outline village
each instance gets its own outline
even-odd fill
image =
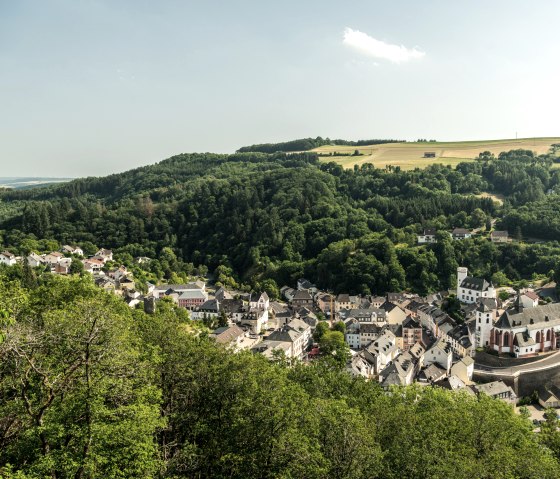
[[[483,393],[515,405],[520,399],[512,387],[503,381],[475,381],[475,358],[482,353],[488,356],[533,359],[549,356],[560,349],[560,303],[548,302],[533,289],[510,291],[506,300],[487,279],[471,277],[466,267],[457,268],[457,290],[440,292],[423,297],[407,293],[390,293],[384,296],[359,296],[342,293],[335,295],[321,290],[306,279],[299,279],[294,287],[285,286],[280,289],[283,301],[271,301],[266,292],[254,294],[228,290],[208,284],[200,279],[184,284],[148,284],[145,292],[136,291],[133,273],[123,265],[113,267],[113,251],[101,248],[87,259],[80,247],[66,245],[61,250],[40,255],[32,253],[23,259],[5,251],[0,254],[0,264],[13,265],[24,262],[31,267],[46,267],[53,274],[64,275],[71,274],[73,258],[80,258],[84,271],[91,274],[96,285],[108,292],[118,295],[132,308],[141,307],[152,313],[160,300],[165,299],[189,311],[190,319],[204,322],[212,331],[211,335],[216,342],[233,351],[249,350],[273,360],[280,358],[305,362],[312,361],[322,353],[317,334],[317,327],[321,323],[342,332],[350,353],[346,368],[353,375],[376,381],[386,390],[394,385],[417,384],[440,387],[473,395]],[[560,388],[551,383],[540,390],[538,401],[541,407],[560,407]],[[455,319],[442,308],[451,294],[459,301],[462,320]],[[141,257],[134,260],[139,263],[149,262],[150,258]]]

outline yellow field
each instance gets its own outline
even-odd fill
[[[551,144],[560,142],[560,138],[532,138],[530,139],[493,140],[483,141],[454,142],[416,143],[391,143],[361,147],[332,145],[320,147],[313,150],[319,153],[332,153],[334,156],[320,157],[323,162],[333,161],[347,168],[366,163],[371,163],[380,169],[389,165],[398,166],[406,170],[425,167],[431,164],[455,165],[463,161],[469,161],[475,158],[483,151],[489,151],[497,155],[501,152],[516,149],[528,149],[539,154],[548,153]],[[352,153],[357,149],[364,156],[337,156],[336,153]],[[423,158],[424,152],[435,152],[437,158]]]

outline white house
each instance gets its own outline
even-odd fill
[[[345,335],[345,339],[349,347],[355,350],[362,349],[366,347],[381,335],[383,325],[372,323],[361,323],[355,318],[350,317],[344,320],[344,323],[346,327]]]
[[[462,228],[455,228],[452,232],[451,234],[453,239],[456,240],[460,240],[467,239],[472,237],[472,233],[471,230],[466,229]]]
[[[241,325],[245,325],[249,326],[254,333],[258,334],[265,329],[268,323],[268,310],[264,310],[252,308],[248,311],[244,311],[240,316],[238,320]]]
[[[84,270],[91,273],[97,273],[101,271],[104,265],[104,262],[98,259],[87,259],[83,261],[84,269]]]
[[[96,253],[93,257],[94,259],[98,259],[103,261],[105,263],[113,260],[113,254],[112,250],[108,250],[103,248],[96,252]]]
[[[79,256],[83,256],[84,254],[83,250],[79,247],[76,247],[68,245],[64,245],[62,248],[62,252],[68,254],[73,254]]]
[[[493,243],[507,243],[509,239],[508,236],[508,232],[506,231],[492,231],[490,235],[490,238]]]
[[[432,346],[430,349],[425,352],[424,357],[424,365],[434,364],[433,363],[437,364],[447,371],[447,375],[450,372],[452,364],[453,356],[453,352],[451,346],[446,342],[439,338]]]
[[[521,294],[520,299],[524,308],[530,308],[537,307],[539,304],[539,297],[535,292],[530,290],[526,290],[525,292]]]
[[[33,268],[43,265],[45,262],[44,258],[37,254],[32,252],[27,257],[27,261],[29,266]]]
[[[5,264],[9,266],[15,265],[16,263],[16,256],[9,252],[5,251],[1,253],[0,254],[0,263]]]
[[[474,361],[471,357],[467,356],[456,362],[451,368],[451,375],[457,377],[466,384],[471,384],[474,371]]]
[[[277,330],[271,333],[266,340],[261,343],[262,347],[269,343],[273,345],[276,343],[286,343],[290,344],[289,349],[285,350],[286,354],[289,358],[302,359],[309,343],[307,335],[303,331],[299,331],[290,327],[286,326],[279,330]]]
[[[356,319],[350,318],[344,321],[346,327],[345,334],[345,340],[351,349],[360,349],[360,324]]]
[[[60,262],[62,258],[64,258],[63,254],[57,251],[49,253],[44,256],[46,263],[53,267]]]
[[[475,303],[481,298],[496,298],[496,291],[492,283],[480,278],[468,276],[468,269],[465,267],[457,267],[457,297],[461,302],[469,304]]]
[[[369,379],[375,375],[374,365],[372,365],[364,356],[364,352],[355,353],[347,365],[347,371],[351,373],[352,375]]]
[[[310,345],[312,341],[312,330],[311,326],[304,321],[296,318],[289,322],[285,327],[302,334],[301,346],[303,349],[302,355],[304,351],[305,352]]]
[[[375,372],[378,374],[392,361],[396,358],[400,351],[397,345],[396,337],[389,329],[385,329],[382,333],[378,335],[364,351],[364,356],[370,363],[374,364]]]
[[[153,292],[153,296],[157,299],[172,293],[176,293],[180,295],[187,291],[199,291],[206,292],[206,286],[204,282],[200,281],[196,281],[196,282],[184,284],[163,284],[158,286],[154,288]]]
[[[268,310],[270,305],[270,301],[268,296],[266,292],[263,292],[262,294],[257,297],[259,298],[251,298],[250,301],[250,308],[252,308],[262,310]]]
[[[424,229],[422,233],[423,234],[421,234],[417,236],[418,240],[418,244],[426,244],[437,243],[436,236],[436,230],[434,229]]]

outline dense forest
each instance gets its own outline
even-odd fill
[[[27,286],[21,267],[0,269],[0,477],[13,479],[66,478],[220,478],[399,479],[496,478],[552,479],[560,476],[560,437],[556,415],[549,414],[536,435],[529,420],[501,401],[435,388],[414,386],[383,391],[377,383],[351,377],[329,358],[317,360],[309,366],[296,364],[289,367],[280,356],[273,362],[249,353],[232,354],[213,343],[201,325],[190,323],[186,311],[176,309],[171,302],[160,301],[155,315],[131,309],[113,295],[101,291],[87,276],[67,278],[47,274]]]
[[[237,153],[256,152],[268,153],[285,152],[292,152],[307,151],[322,146],[331,145],[361,146],[388,143],[400,143],[404,140],[381,139],[359,140],[355,141],[338,139],[332,140],[328,138],[316,137],[318,138],[308,138],[288,141],[286,142],[274,143],[258,144],[242,147],[237,150]]]
[[[281,286],[304,276],[335,292],[376,293],[407,289],[421,294],[452,287],[457,265],[466,265],[476,274],[499,278],[501,284],[531,279],[534,274],[552,277],[560,272],[560,170],[554,168],[557,159],[553,154],[537,156],[523,149],[495,155],[484,153],[475,161],[461,163],[455,168],[438,165],[406,172],[396,168],[378,169],[368,164],[348,170],[332,162],[320,162],[315,153],[180,154],[157,164],[101,178],[86,178],[55,186],[22,191],[0,191],[0,243],[18,254],[75,242],[91,252],[98,246],[115,249],[117,260],[129,265],[137,255],[153,258],[147,272],[157,281],[198,269],[209,271],[232,285],[267,290],[274,298]],[[507,229],[516,241],[502,245],[492,244],[486,235],[491,227]],[[464,241],[453,241],[445,231],[457,227],[477,228],[482,234]],[[435,245],[416,246],[416,236],[424,228],[437,228],[440,241]],[[503,205],[480,193],[502,194]]]

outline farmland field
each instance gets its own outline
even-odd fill
[[[366,163],[371,163],[380,169],[389,165],[398,166],[405,170],[413,169],[417,167],[423,168],[431,164],[455,165],[463,161],[469,161],[475,158],[483,151],[490,151],[496,155],[503,151],[508,151],[514,149],[527,149],[540,154],[547,153],[552,143],[560,143],[560,138],[540,138],[478,141],[418,143],[414,142],[408,143],[390,143],[367,146],[348,146],[330,145],[317,148],[312,151],[322,154],[332,154],[332,156],[320,157],[323,162],[333,161],[347,168]],[[336,153],[347,154],[352,153],[357,149],[363,156],[341,156]],[[423,158],[424,152],[435,152],[436,158]]]

